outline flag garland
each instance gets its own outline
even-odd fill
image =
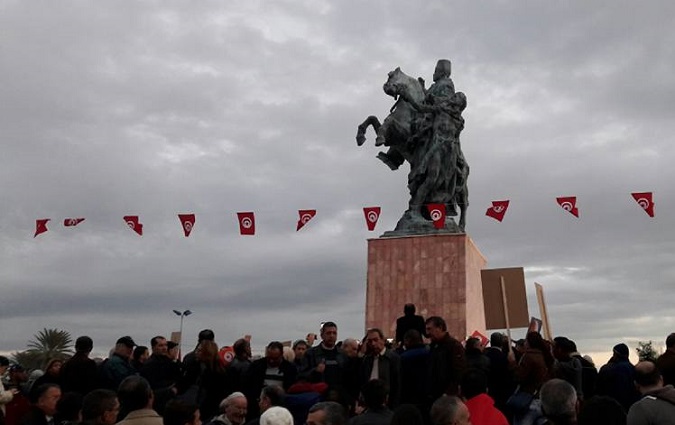
[[[255,212],[236,212],[241,235],[256,235]],[[638,205],[651,218],[655,218],[653,192],[634,192],[630,194]],[[487,208],[485,215],[501,223],[510,205],[510,200],[503,200],[491,201],[492,205]],[[446,213],[444,204],[430,204],[425,205],[435,228],[442,229],[445,224]],[[374,231],[381,214],[381,206],[363,207],[363,211],[367,230]],[[576,196],[556,197],[556,201],[561,208],[576,217],[580,217]],[[177,214],[185,237],[189,237],[194,227],[196,220],[196,214],[191,213],[187,214]],[[296,228],[297,232],[308,224],[317,214],[317,209],[309,209],[305,210],[298,210],[298,219]],[[128,228],[143,237],[143,226],[138,215],[126,215],[123,219]],[[34,238],[49,231],[48,224],[51,220],[50,218],[36,219]],[[75,227],[85,221],[84,217],[70,218],[64,218],[63,227]]]

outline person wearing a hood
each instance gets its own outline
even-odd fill
[[[613,355],[605,365],[599,371],[598,376],[596,394],[609,396],[617,400],[623,407],[625,411],[628,411],[633,403],[639,399],[639,394],[635,388],[633,380],[634,367],[629,360],[629,347],[625,344],[621,343],[613,346]]]
[[[664,386],[662,377],[656,365],[650,361],[641,361],[635,367],[635,375],[634,373],[635,384],[643,398],[632,405],[628,413],[627,422],[628,425],[646,425],[650,424],[661,425],[675,425],[675,388],[671,385]]]

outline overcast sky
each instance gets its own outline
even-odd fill
[[[454,86],[468,97],[461,143],[471,170],[467,232],[488,260],[488,268],[525,266],[531,316],[539,316],[533,282],[544,285],[553,333],[575,339],[583,353],[607,352],[617,342],[662,341],[675,327],[673,318],[675,175],[675,120],[675,3],[669,1],[471,2],[423,1],[245,1],[45,2],[6,0],[0,3],[0,178],[0,352],[22,349],[33,334],[47,326],[93,336],[97,352],[106,352],[118,336],[130,334],[140,343],[178,329],[179,321],[171,309],[190,309],[195,313],[185,320],[185,344],[191,347],[200,328],[213,328],[221,346],[249,332],[257,349],[273,339],[297,339],[327,320],[337,321],[341,338],[363,336],[367,240],[393,228],[408,203],[407,169],[393,172],[377,160],[372,129],[366,146],[355,146],[356,126],[369,114],[385,117],[394,101],[381,90],[389,71],[397,67],[430,83],[437,58],[452,59]],[[238,234],[236,211],[256,211],[257,235],[249,238]],[[637,191],[654,191],[657,217],[649,218],[629,195]],[[380,205],[383,213],[375,233],[366,230],[361,207]],[[502,224],[484,216],[492,200],[512,200]],[[559,208],[556,196],[578,196],[579,219]],[[196,213],[197,221],[189,239],[183,236],[177,213]],[[145,231],[141,238],[126,228],[121,216],[139,214]],[[296,234],[297,209],[317,208],[314,220]],[[35,219],[51,218],[50,231],[34,239]],[[74,229],[61,226],[65,217],[87,218]]]

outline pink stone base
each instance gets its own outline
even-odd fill
[[[425,317],[440,316],[446,320],[450,334],[460,340],[477,330],[485,334],[485,321],[480,270],[486,267],[487,262],[470,238],[463,234],[431,235],[372,239],[368,240],[368,261],[366,307],[366,328],[380,327],[387,337],[393,338],[395,334],[396,319],[402,315],[404,304],[413,302],[417,308],[417,313]]]

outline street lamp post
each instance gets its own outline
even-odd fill
[[[179,347],[179,353],[182,358],[182,339],[183,323],[184,317],[188,316],[193,313],[189,310],[180,311],[178,310],[173,310],[173,311],[176,315],[180,316],[180,329],[179,334],[180,332]]]

